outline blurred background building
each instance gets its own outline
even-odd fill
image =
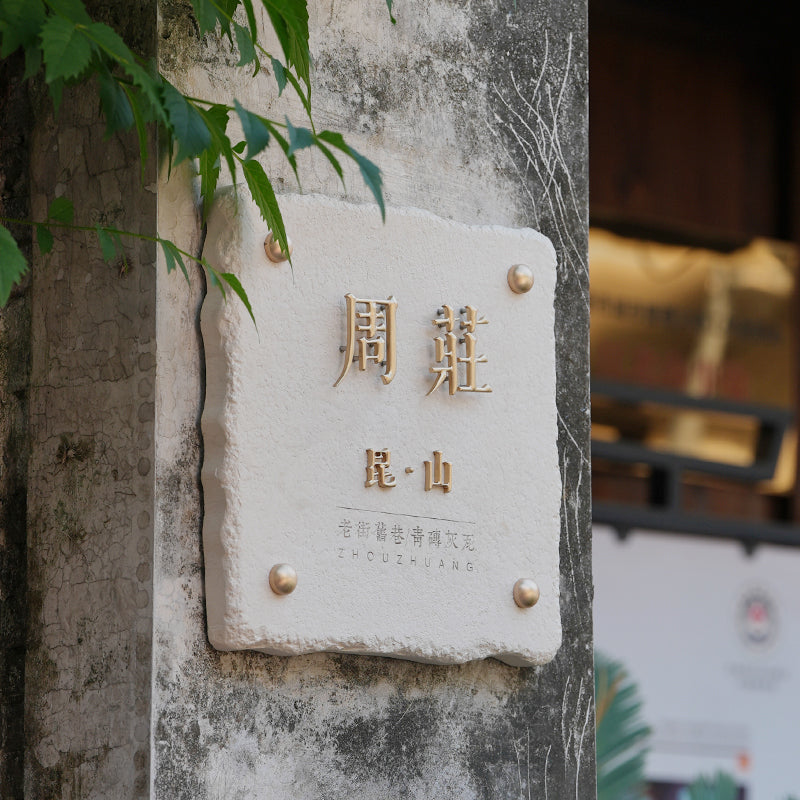
[[[590,7],[590,128],[593,475],[597,648],[624,662],[643,690],[646,719],[654,729],[648,768],[653,799],[680,798],[680,787],[701,773],[722,769],[734,775],[746,800],[782,800],[792,792],[800,796],[800,745],[794,732],[800,711],[800,501],[796,420],[800,379],[797,275],[800,232],[800,55],[787,4],[768,2],[738,7],[701,0],[592,0]]]

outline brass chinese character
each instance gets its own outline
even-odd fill
[[[433,451],[434,461],[424,461],[425,473],[425,491],[431,491],[434,487],[442,488],[445,493],[450,492],[452,487],[452,463],[443,461],[441,451]]]
[[[434,325],[443,329],[442,335],[435,339],[435,361],[443,366],[429,368],[431,373],[437,376],[427,395],[432,393],[447,381],[449,394],[453,395],[457,392],[470,392],[485,393],[493,391],[487,384],[479,387],[477,383],[476,366],[480,363],[485,363],[489,360],[486,355],[476,356],[475,346],[476,342],[475,330],[477,325],[488,324],[486,317],[480,317],[476,308],[469,305],[459,311],[463,318],[459,320],[460,329],[466,333],[460,341],[454,330],[456,320],[452,307],[444,305],[439,310],[437,319],[432,320]],[[459,384],[458,371],[459,364],[465,364],[465,381]],[[458,344],[463,344],[464,355],[459,355]]]
[[[365,486],[368,488],[376,484],[382,488],[391,488],[396,485],[396,480],[390,471],[390,460],[391,456],[389,450],[375,450],[369,449],[366,451],[367,457],[366,477]]]
[[[353,361],[358,361],[360,371],[365,371],[369,361],[385,367],[385,371],[381,378],[384,384],[389,384],[395,375],[396,364],[395,321],[397,302],[393,296],[384,301],[359,299],[349,293],[345,295],[347,319],[347,344],[344,349],[345,359],[342,371],[334,386],[338,385],[347,373]]]

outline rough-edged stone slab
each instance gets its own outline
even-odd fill
[[[384,226],[375,206],[356,206],[320,196],[282,198],[286,227],[295,244],[293,264],[274,265],[264,256],[265,225],[250,199],[220,200],[209,224],[206,252],[212,263],[241,277],[257,315],[257,330],[241,302],[210,291],[202,317],[207,363],[207,395],[203,421],[205,514],[204,533],[209,640],[222,650],[255,649],[284,656],[320,651],[378,654],[437,663],[457,663],[492,655],[516,666],[545,663],[560,646],[559,553],[561,479],[558,461],[554,331],[555,253],[548,239],[531,229],[465,226],[418,210],[390,209]],[[347,293],[359,299],[396,300],[395,329],[376,336],[396,341],[396,374],[374,362],[361,372],[354,362],[343,375]],[[435,380],[435,338],[445,335],[445,304],[453,307],[455,337],[468,337],[466,306],[476,307],[475,340],[476,378],[468,380],[466,362],[459,365],[458,391],[451,395],[446,381],[429,394]],[[452,489],[425,488],[425,464],[437,449],[452,467]],[[299,574],[296,591],[283,597],[270,590],[267,576],[275,563],[290,563]],[[516,606],[511,590],[519,578],[532,578],[542,591],[540,601],[529,610]],[[521,262],[532,267],[535,283],[529,294],[514,294],[507,283],[508,268]],[[391,452],[384,488],[378,484],[378,470],[367,470],[367,449]],[[466,358],[463,339],[457,353]]]

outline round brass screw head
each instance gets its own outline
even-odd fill
[[[513,591],[514,602],[521,608],[530,608],[538,602],[540,595],[539,587],[533,580],[524,578],[519,580],[514,584]]]
[[[273,592],[279,595],[287,595],[294,591],[297,585],[297,574],[294,568],[288,564],[276,564],[271,569],[269,575],[269,585]]]
[[[281,263],[287,260],[291,254],[293,249],[291,241],[287,239],[288,247],[288,253],[284,252],[281,248],[278,242],[270,231],[265,240],[264,246],[267,257],[274,263]]]
[[[513,292],[520,294],[529,292],[534,284],[534,276],[532,271],[527,265],[519,264],[511,267],[508,272],[507,277],[508,283]]]

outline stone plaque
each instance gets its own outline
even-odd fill
[[[460,225],[418,210],[389,208],[384,225],[375,206],[357,206],[317,196],[284,196],[280,203],[294,248],[292,262],[274,263],[265,256],[267,228],[250,200],[222,196],[209,223],[205,254],[213,265],[239,276],[251,299],[257,328],[239,300],[210,288],[201,317],[208,377],[203,426],[204,543],[209,640],[220,650],[254,649],[283,656],[325,651],[384,655],[437,663],[455,663],[491,656],[515,665],[541,664],[552,658],[560,645],[559,554],[561,483],[558,459],[554,329],[555,253],[549,241],[536,231]],[[509,268],[526,264],[534,278],[531,290],[516,294],[510,287]]]

